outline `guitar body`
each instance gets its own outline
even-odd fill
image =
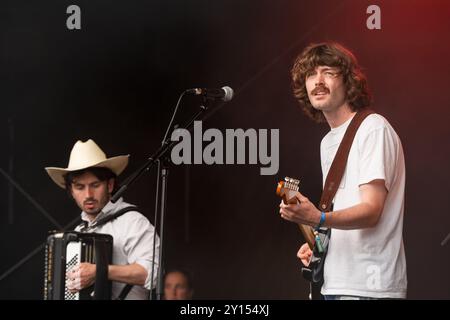
[[[323,283],[323,279],[321,282],[317,283],[310,283],[310,299],[313,300],[325,300],[324,296],[321,294],[321,290]]]
[[[310,226],[299,224],[298,225],[308,245],[312,251],[312,256],[308,267],[302,267],[302,276],[310,282],[310,299],[315,300],[323,300],[324,298],[320,293],[323,282],[323,274],[324,264],[331,232],[331,229],[321,228],[317,231],[317,236],[319,237],[321,245],[321,250],[320,251],[316,245],[316,235],[313,228]],[[297,198],[299,186],[299,180],[286,177],[285,180],[278,183],[276,194],[282,198],[284,203],[289,204],[299,203]]]

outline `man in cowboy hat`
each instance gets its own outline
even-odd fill
[[[49,167],[45,168],[52,180],[60,187],[66,189],[82,211],[81,218],[86,226],[79,226],[74,230],[79,231],[85,228],[91,232],[109,234],[113,236],[113,251],[112,264],[108,268],[108,277],[112,282],[112,299],[117,298],[127,284],[134,285],[128,295],[126,299],[147,299],[149,290],[154,284],[155,277],[151,281],[151,275],[157,275],[158,260],[153,254],[153,242],[155,229],[144,215],[134,210],[120,216],[104,224],[96,226],[97,222],[131,205],[121,198],[113,204],[110,200],[114,187],[116,178],[127,167],[129,155],[125,155],[109,158],[104,153],[92,139],[85,142],[77,141],[71,152],[68,167],[64,168]],[[95,283],[96,265],[88,263],[82,263],[68,271],[68,290],[76,292]],[[159,249],[159,239],[157,236],[155,250]],[[155,267],[152,273],[152,265],[155,261]]]

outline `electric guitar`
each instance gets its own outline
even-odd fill
[[[312,251],[312,255],[308,267],[302,267],[302,276],[310,282],[310,299],[323,299],[320,290],[323,283],[323,268],[331,232],[331,230],[326,228],[320,228],[319,230],[315,230],[309,225],[298,224],[305,240]],[[276,194],[281,197],[285,204],[294,204],[298,203],[299,188],[300,180],[286,177],[284,181],[279,182],[276,190]]]

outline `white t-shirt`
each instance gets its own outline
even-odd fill
[[[357,132],[350,151],[346,168],[339,188],[334,199],[334,211],[347,208],[361,203],[359,190],[359,186],[370,182],[376,179],[383,179],[388,192],[381,218],[375,227],[362,229],[348,230],[332,229],[330,242],[324,268],[324,284],[320,293],[328,295],[350,295],[380,298],[406,298],[407,283],[405,255],[402,237],[404,206],[405,172],[404,156],[400,139],[392,127],[385,118],[377,114],[371,114],[364,120]],[[337,150],[351,119],[340,126],[332,129],[323,139],[321,143],[321,160],[324,183]]]

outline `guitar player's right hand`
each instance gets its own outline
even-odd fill
[[[301,260],[302,264],[307,267],[308,266],[312,255],[312,251],[309,247],[308,243],[304,243],[300,248],[297,253],[297,257]]]

